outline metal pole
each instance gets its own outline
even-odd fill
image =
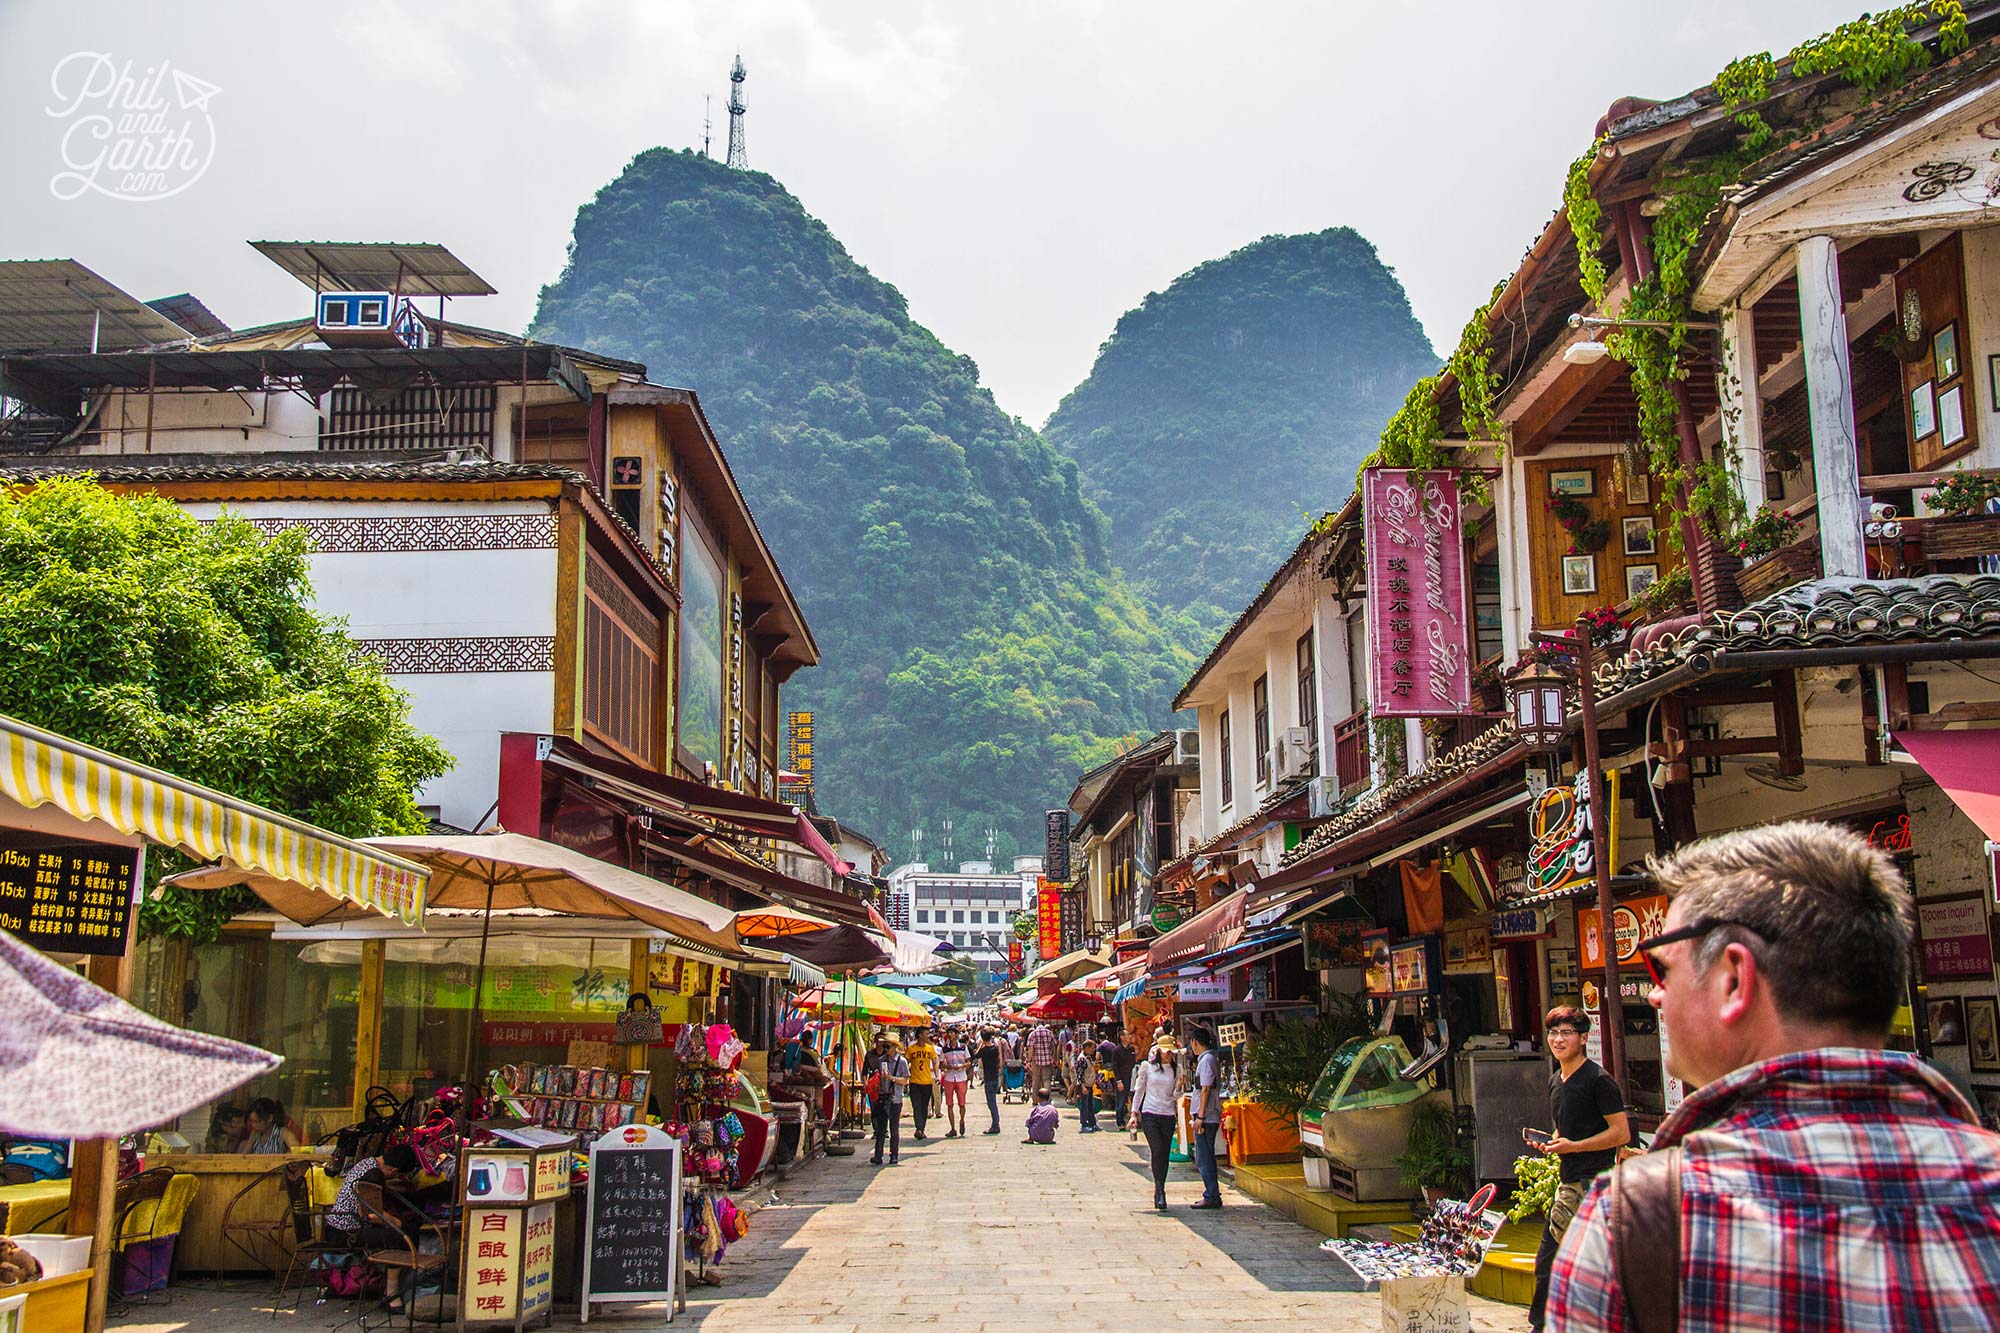
[[[1596,891],[1604,967],[1602,1010],[1603,1050],[1607,1072],[1622,1082],[1624,1067],[1622,1003],[1619,991],[1619,967],[1612,897],[1607,794],[1601,770],[1601,749],[1594,692],[1594,650],[1591,625],[1581,621],[1576,625],[1578,674]]]
[[[462,1104],[469,1106],[471,1102],[472,1077],[481,1010],[481,995],[487,959],[492,907],[498,867],[489,866],[486,904],[483,916],[479,955],[470,1007],[471,1020],[468,1033],[463,1075],[460,1085]]]

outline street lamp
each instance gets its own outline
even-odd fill
[[[1562,747],[1569,700],[1567,675],[1549,663],[1531,654],[1507,680],[1508,707],[1518,735],[1527,749],[1539,753],[1553,753]]]
[[[1087,952],[1094,955],[1100,950],[1103,942],[1103,936],[1099,927],[1093,927],[1086,936],[1084,941]]]

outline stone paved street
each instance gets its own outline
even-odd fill
[[[885,1323],[933,1322],[962,1328],[1155,1329],[1163,1326],[1379,1328],[1379,1299],[1316,1247],[1322,1238],[1225,1186],[1222,1212],[1190,1212],[1200,1187],[1191,1165],[1176,1165],[1169,1185],[1170,1213],[1154,1213],[1143,1145],[1111,1132],[1080,1136],[1068,1108],[1055,1145],[1034,1149],[1020,1144],[1023,1110],[1004,1106],[1005,1134],[982,1137],[983,1108],[973,1114],[973,1137],[912,1144],[906,1131],[902,1166],[874,1168],[862,1154],[816,1162],[779,1187],[782,1203],[757,1214],[750,1237],[728,1254],[726,1286],[696,1290],[689,1306],[707,1330],[769,1330],[801,1325],[859,1328]],[[1475,1328],[1524,1329],[1525,1310],[1475,1299]]]
[[[907,1122],[901,1166],[868,1166],[866,1152],[806,1164],[776,1186],[778,1201],[755,1213],[749,1238],[729,1250],[720,1287],[695,1286],[678,1327],[767,1333],[799,1327],[858,1330],[923,1323],[969,1329],[1156,1329],[1167,1326],[1379,1329],[1379,1299],[1316,1247],[1322,1238],[1226,1186],[1221,1212],[1190,1212],[1200,1187],[1191,1165],[1175,1165],[1167,1215],[1153,1212],[1143,1146],[1113,1132],[1079,1136],[1074,1112],[1066,1108],[1056,1144],[1041,1149],[1021,1145],[1022,1107],[1009,1106],[998,1137],[975,1134],[967,1140],[910,1141]],[[123,1333],[241,1333],[329,1329],[347,1312],[332,1304],[270,1319],[269,1284],[183,1285],[170,1305],[139,1308],[113,1325]],[[1525,1329],[1525,1310],[1474,1298],[1474,1328],[1489,1331]],[[592,1321],[593,1329],[657,1328],[662,1306],[626,1308]]]

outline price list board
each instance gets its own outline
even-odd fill
[[[655,1127],[635,1124],[612,1130],[591,1143],[587,1218],[580,1304],[582,1321],[587,1323],[592,1302],[674,1301],[674,1311],[681,1309],[682,1232],[681,1147],[679,1140]]]
[[[0,838],[0,927],[42,951],[118,956],[127,952],[141,849],[94,842],[64,841],[11,832]]]

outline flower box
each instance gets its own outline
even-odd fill
[[[1925,554],[1931,560],[1962,560],[2000,554],[2000,514],[1934,518],[1923,521],[1922,532]]]
[[[1820,553],[1817,536],[1808,536],[1761,557],[1747,559],[1737,575],[1738,587],[1745,601],[1757,601],[1791,585],[1819,576]]]

